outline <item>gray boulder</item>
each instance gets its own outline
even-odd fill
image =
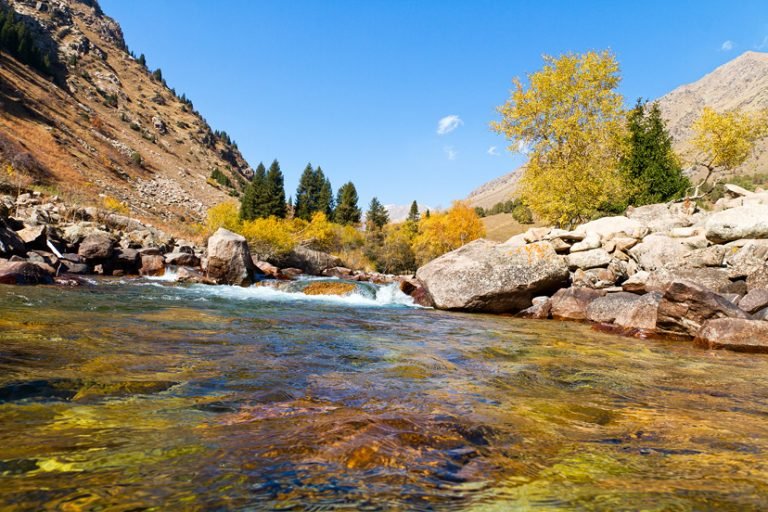
[[[768,238],[768,205],[753,205],[733,208],[711,214],[705,223],[706,238],[715,243],[723,243],[739,239],[757,239]]]
[[[109,259],[111,257],[114,249],[115,243],[114,239],[109,234],[102,232],[88,234],[80,244],[78,250],[78,255],[88,261]]]
[[[603,249],[599,248],[569,254],[566,258],[567,263],[569,268],[573,270],[578,269],[583,269],[585,270],[594,268],[607,267],[612,259],[609,253]]]
[[[258,270],[253,263],[245,237],[220,227],[208,240],[206,274],[210,278],[218,282],[233,285],[246,286],[254,283],[254,277]]]
[[[761,353],[768,353],[768,321],[730,318],[721,318],[706,321],[697,334],[694,340],[694,344],[701,347],[711,349],[725,349],[742,352]]]
[[[549,242],[541,242],[515,247],[480,239],[472,242],[458,249],[439,257],[423,266],[417,271],[417,278],[424,284],[436,307],[440,309],[494,312],[518,311],[531,306],[532,297],[554,291],[567,283],[569,276],[568,268]]]
[[[641,296],[635,294],[622,291],[617,293],[610,293],[595,299],[588,304],[586,311],[586,319],[594,322],[607,323],[611,323],[626,310],[634,308],[637,303],[641,300]]]

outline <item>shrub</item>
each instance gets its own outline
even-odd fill
[[[121,214],[126,215],[130,213],[130,210],[127,205],[115,198],[108,195],[103,198],[102,204],[105,209]]]
[[[291,228],[291,222],[273,217],[259,218],[242,223],[241,233],[248,241],[250,248],[262,259],[266,259],[270,257],[283,255],[291,251],[295,246],[296,240]]]
[[[135,165],[139,167],[143,167],[143,159],[140,153],[133,151],[130,156],[131,162]]]
[[[228,201],[215,206],[208,210],[207,215],[206,226],[211,233],[222,227],[234,232],[240,232],[242,226],[239,217],[239,208],[236,202],[232,201]]]

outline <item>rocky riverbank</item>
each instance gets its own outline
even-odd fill
[[[417,278],[435,307],[448,310],[518,314],[524,318],[593,321],[599,328],[640,337],[660,336],[692,341],[702,347],[768,353],[768,196],[768,192],[751,192],[728,184],[728,196],[717,203],[712,211],[700,211],[693,203],[658,204],[629,209],[625,215],[598,219],[569,230],[536,227],[501,244],[478,239],[419,268]]]
[[[162,276],[169,266],[177,268],[179,281],[212,284],[246,285],[271,280],[290,280],[305,274],[379,283],[393,282],[392,276],[356,271],[343,267],[340,258],[304,247],[298,247],[288,254],[269,261],[262,261],[252,255],[244,238],[222,228],[210,237],[205,246],[181,239],[145,223],[110,211],[91,207],[84,208],[68,206],[56,197],[45,197],[39,193],[24,193],[16,197],[0,196],[0,284],[50,284],[79,285],[85,275],[120,276]]]

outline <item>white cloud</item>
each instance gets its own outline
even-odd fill
[[[497,149],[497,146],[492,146],[487,150],[487,154],[493,156],[500,156],[500,154]]]
[[[443,149],[449,161],[450,160],[454,160],[458,157],[458,152],[455,150],[453,146],[445,146]]]
[[[725,40],[721,45],[720,50],[722,51],[726,51],[726,52],[731,50],[735,47],[735,43],[734,42],[730,40]]]
[[[755,48],[759,50],[768,49],[768,36],[765,36],[762,41],[762,42],[756,45],[755,44]]]
[[[449,115],[442,118],[438,121],[437,134],[440,135],[444,135],[449,133],[453,131],[463,124],[463,122],[458,115]]]

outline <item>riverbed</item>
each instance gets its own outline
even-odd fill
[[[0,287],[0,510],[550,510],[765,510],[768,506],[768,356],[705,351],[682,342],[632,339],[598,332],[583,324],[452,313],[417,308],[393,287],[378,289],[375,297],[311,297],[264,288],[191,285],[144,279],[103,279],[82,287]]]

